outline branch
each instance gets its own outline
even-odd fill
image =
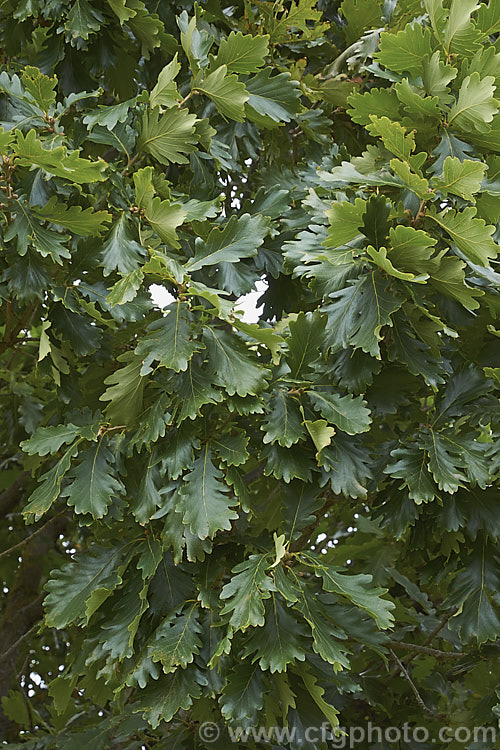
[[[32,627],[18,638],[7,650],[3,651],[0,655],[0,663],[6,659],[15,651],[22,641],[30,635],[36,629],[37,629],[41,621],[39,619]]]
[[[393,651],[390,648],[389,650],[393,658],[398,665],[403,675],[409,684],[419,705],[425,713],[440,721],[447,721],[447,717],[444,716],[435,712],[426,705],[421,696],[404,665]]]
[[[63,514],[66,510],[61,510],[58,514],[54,516],[30,535],[18,543],[0,553],[0,558],[8,555],[12,552],[23,547],[31,542],[34,537],[43,531],[55,520]]]
[[[413,652],[417,655],[420,653],[424,653],[438,657],[455,658],[462,658],[468,655],[463,652],[455,652],[457,651],[448,652],[428,647],[428,646],[397,641],[390,641],[389,644],[392,648],[399,648]]]
[[[455,607],[448,613],[442,621],[441,620],[428,637],[424,640],[423,647],[427,647],[438,634],[446,625],[451,618],[455,615],[458,609],[459,608]],[[406,665],[410,664],[418,655],[420,648],[418,651],[416,650],[408,657],[405,660]],[[398,673],[396,669],[387,677],[386,681],[387,685]]]
[[[16,345],[19,332],[27,325],[37,308],[39,303],[37,302],[26,309],[20,320],[16,323],[12,330],[5,328],[4,336],[0,344],[0,355],[4,353],[8,349]]]
[[[254,481],[259,478],[263,475],[265,466],[266,466],[266,461],[243,476],[243,481],[246,485],[250,484]]]

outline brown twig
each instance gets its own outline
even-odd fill
[[[14,642],[11,645],[7,650],[3,651],[0,655],[0,662],[8,658],[11,653],[15,651],[15,650],[25,638],[27,638],[33,631],[39,627],[41,621],[39,620],[27,631],[23,634]]]
[[[7,556],[14,551],[23,547],[27,544],[31,542],[32,539],[44,530],[59,517],[66,511],[62,509],[58,514],[54,516],[30,535],[18,543],[0,553],[0,558]]]
[[[448,718],[435,712],[426,705],[421,696],[404,665],[394,652],[389,648],[390,653],[400,669],[402,674],[409,684],[414,694],[418,704],[425,713],[440,721],[446,721]]]
[[[9,348],[17,344],[17,338],[20,331],[27,325],[37,308],[39,303],[37,302],[27,308],[27,309],[19,320],[15,325],[12,330],[5,330],[3,339],[0,343],[0,355],[4,353]]]
[[[390,641],[388,645],[394,648],[398,648],[412,652],[420,653],[424,653],[438,657],[455,658],[462,658],[467,655],[463,652],[455,652],[457,651],[448,652],[417,644],[413,644],[400,641]]]
[[[427,647],[444,627],[457,611],[457,608],[455,607],[448,613],[442,621],[440,621],[428,637],[424,640],[423,647]],[[406,665],[410,664],[418,655],[419,651],[415,650],[411,655],[404,660]],[[386,685],[398,674],[398,670],[396,669],[391,673],[386,680]]]

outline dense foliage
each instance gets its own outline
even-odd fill
[[[495,227],[500,216],[500,117],[494,91],[500,72],[500,5],[463,0],[344,0],[341,4],[320,0],[153,3],[148,0],[3,0],[0,5],[3,70],[0,76],[2,253],[0,261],[0,332],[2,575],[5,595],[0,630],[5,651],[0,662],[1,731],[12,747],[81,748],[204,747],[197,730],[202,723],[294,728],[296,738],[273,746],[299,748],[308,726],[360,725],[442,727],[496,726],[500,621],[497,496],[500,362],[495,316],[499,306]],[[247,324],[234,304],[261,280],[267,283],[260,322]],[[161,309],[150,296],[150,285],[162,285],[174,301]],[[446,747],[491,748],[491,742],[454,743]],[[211,747],[228,746],[225,732]],[[250,738],[242,747],[264,747]]]

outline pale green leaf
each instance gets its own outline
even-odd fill
[[[178,93],[174,80],[179,72],[181,67],[176,54],[171,62],[164,67],[159,74],[157,82],[150,94],[150,107],[153,108],[157,106],[168,107],[175,105],[177,101],[181,98]]]
[[[142,126],[137,148],[150,154],[162,164],[174,163],[185,164],[189,162],[186,155],[195,151],[198,138],[195,131],[196,115],[190,113],[185,109],[179,109],[174,106],[161,115],[158,107],[149,112],[145,112],[142,121]]]
[[[478,72],[474,72],[463,80],[459,92],[458,99],[451,109],[448,118],[448,125],[456,127],[466,132],[473,128],[481,133],[486,133],[489,129],[488,123],[492,121],[494,116],[498,111],[498,105],[494,97],[495,89],[495,79],[491,76],[481,78]]]
[[[244,105],[248,100],[249,96],[244,84],[239,81],[237,76],[233,74],[227,74],[227,65],[222,65],[207,76],[203,81],[195,82],[193,88],[209,97],[214,103],[221,115],[235,121],[242,122],[244,119]]]
[[[215,59],[215,63],[218,67],[225,64],[229,73],[241,73],[246,74],[254,72],[264,64],[264,59],[268,53],[269,36],[265,35],[258,36],[244,35],[239,31],[237,32],[231,31],[228,37],[221,40],[218,53]]]

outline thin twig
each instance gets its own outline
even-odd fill
[[[21,548],[30,543],[32,539],[44,530],[55,520],[63,514],[66,510],[63,510],[54,516],[50,519],[44,524],[30,535],[18,543],[0,553],[0,558],[4,557],[8,555],[14,551]]]
[[[403,675],[409,684],[419,705],[425,713],[440,721],[446,721],[446,717],[441,714],[438,714],[428,707],[423,700],[417,688],[413,682],[409,674],[404,665],[394,652],[390,648],[389,650],[394,660],[398,665]]]
[[[32,627],[21,636],[5,651],[0,654],[0,662],[4,661],[19,645],[22,641],[30,635],[33,631],[39,627],[41,621],[39,619]]]
[[[119,173],[123,176],[127,173],[130,168],[142,155],[139,151],[131,158],[129,160],[125,168]]]
[[[397,641],[390,641],[389,644],[392,648],[400,648],[409,651],[419,653],[424,653],[438,657],[455,658],[462,658],[467,655],[463,652],[455,652],[457,651],[448,652],[436,649],[426,646],[418,644],[413,644]]]
[[[428,637],[423,641],[425,642],[421,645],[425,647],[429,645],[438,634],[446,625],[451,618],[456,614],[457,608],[455,607],[448,613],[442,621],[440,621]],[[406,665],[410,664],[418,655],[419,651],[414,651],[411,655],[404,660]],[[397,668],[386,678],[386,685],[398,674]]]

